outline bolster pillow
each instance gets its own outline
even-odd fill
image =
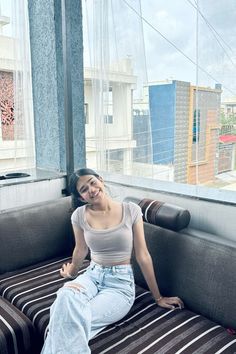
[[[175,231],[179,231],[182,229],[187,227],[190,221],[190,215],[189,211],[181,207],[171,204],[155,200],[149,199],[142,199],[142,200],[134,198],[129,198],[125,198],[126,201],[132,201],[136,203],[141,207],[143,215],[143,220],[148,223],[152,224]]]

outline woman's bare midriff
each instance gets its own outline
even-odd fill
[[[108,264],[101,264],[97,262],[95,262],[92,258],[92,262],[93,261],[97,264],[103,267],[109,267],[121,265],[129,265],[130,263],[130,259],[125,260],[121,262],[112,263]]]

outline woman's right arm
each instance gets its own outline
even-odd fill
[[[63,265],[60,271],[61,276],[65,278],[73,278],[77,276],[78,272],[79,269],[88,252],[88,247],[86,243],[84,238],[84,234],[83,230],[79,227],[73,224],[73,228],[75,239],[75,246],[72,257],[72,261],[71,263],[67,263]]]

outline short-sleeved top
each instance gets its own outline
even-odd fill
[[[136,204],[132,202],[123,202],[122,205],[123,213],[121,223],[115,226],[107,229],[94,229],[87,222],[85,213],[86,205],[77,208],[73,213],[71,217],[72,224],[73,224],[81,228],[84,232],[85,241],[91,252],[91,258],[97,263],[105,265],[108,264],[112,264],[124,261],[130,259],[133,246],[133,233],[132,226],[142,218],[142,212],[140,207]]]

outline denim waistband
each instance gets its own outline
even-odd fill
[[[109,266],[101,265],[97,263],[92,260],[91,259],[90,266],[93,270],[95,268],[103,270],[111,270],[116,271],[114,270],[131,269],[132,271],[132,267],[131,264],[124,264]]]

